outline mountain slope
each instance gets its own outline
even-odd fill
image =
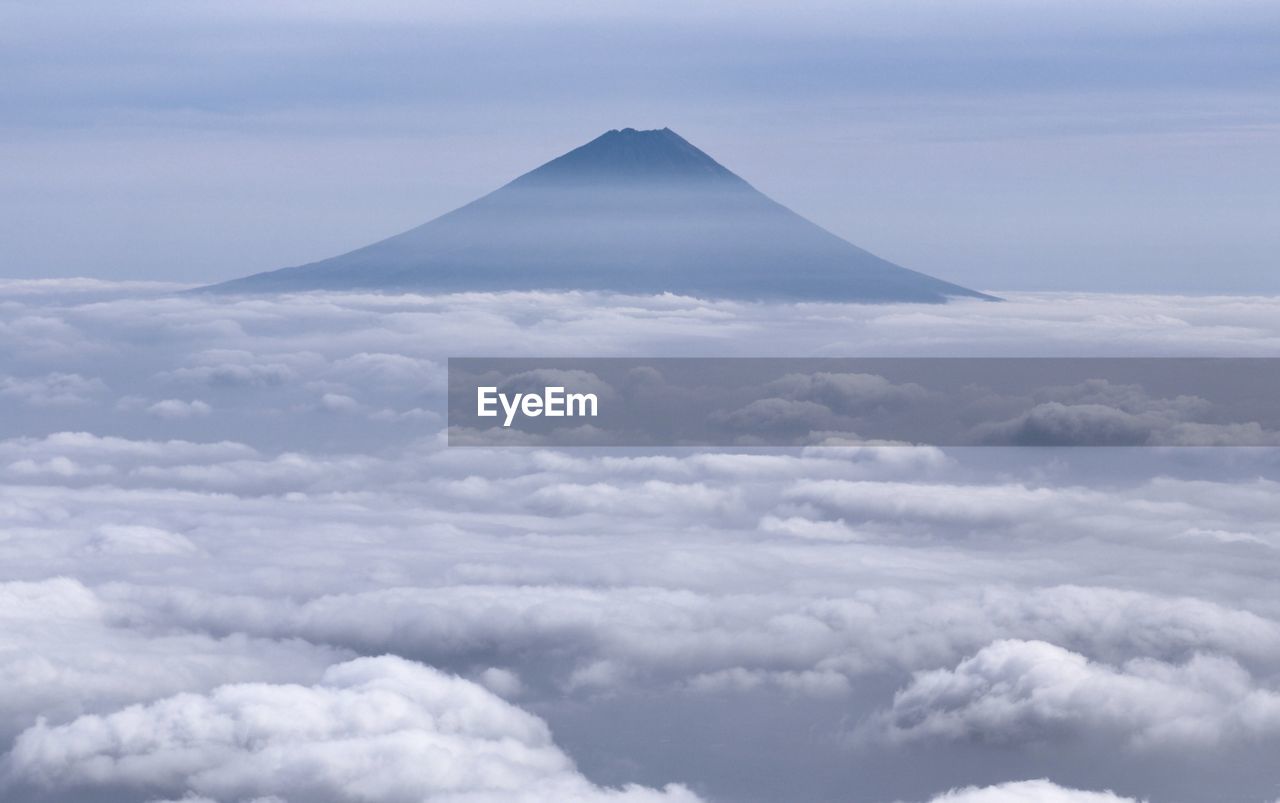
[[[245,293],[338,289],[416,290],[430,292],[526,290],[594,290],[630,293],[672,293],[724,298],[854,301],[942,301],[951,296],[989,297],[887,262],[843,240],[776,203],[669,129],[647,131],[614,130],[520,177],[489,195],[404,233],[333,258],[238,279],[207,289]]]

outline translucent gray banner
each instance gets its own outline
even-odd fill
[[[1280,358],[454,358],[449,360],[448,442],[452,446],[774,446],[888,444],[955,446],[1268,446],[1280,444]]]

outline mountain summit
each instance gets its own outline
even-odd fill
[[[620,130],[612,130],[520,177],[507,186],[515,187],[553,184],[598,183],[622,184],[675,182],[735,184],[744,187],[750,186],[722,165],[669,129],[643,131],[627,128]]]
[[[526,290],[589,290],[647,294],[667,292],[688,295],[745,299],[941,302],[952,296],[991,297],[887,262],[841,239],[777,203],[669,129],[643,131],[614,129],[518,178],[482,198],[413,229],[348,253],[310,264],[262,273],[216,285],[209,290],[246,293],[357,289],[438,292]]]

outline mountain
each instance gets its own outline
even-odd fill
[[[321,289],[412,290],[430,292],[529,290],[592,290],[648,294],[666,292],[689,295],[743,299],[941,302],[952,296],[991,297],[890,263],[828,232],[771,199],[669,129],[640,131],[628,128],[608,132],[467,205],[396,236],[332,258],[237,279],[204,289],[240,293],[287,292]]]

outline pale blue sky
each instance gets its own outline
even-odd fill
[[[855,243],[911,268],[979,288],[1280,293],[1280,5],[1262,2],[940,2],[803,3],[485,4],[484,8],[413,3],[166,3],[10,2],[0,4],[0,275],[214,280],[322,258],[404,229],[466,202],[611,127],[671,127],[764,191]]]

